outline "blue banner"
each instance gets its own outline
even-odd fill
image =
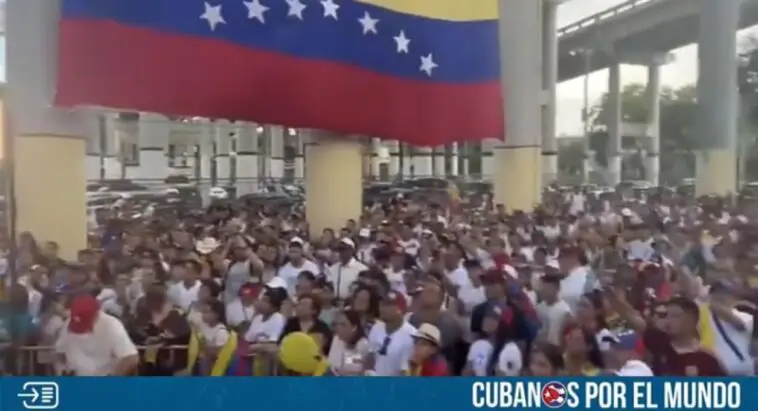
[[[709,410],[755,410],[758,403],[758,378],[728,379],[664,379],[608,378],[547,380],[520,378],[493,379],[455,378],[328,378],[285,377],[269,378],[96,378],[73,377],[43,380],[5,377],[0,379],[0,411],[43,410],[82,411],[203,411],[232,409],[278,411],[289,410],[306,411],[386,411],[453,410],[458,411],[492,409],[555,409],[598,410],[602,409]]]

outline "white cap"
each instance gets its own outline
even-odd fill
[[[287,285],[285,281],[280,277],[273,277],[266,285],[267,287],[272,288],[276,288],[287,289]]]
[[[350,238],[346,237],[345,237],[340,240],[341,245],[342,244],[344,244],[354,249],[355,247],[355,243]]]
[[[363,228],[359,230],[359,237],[364,238],[370,238],[371,234],[371,230],[367,228]]]

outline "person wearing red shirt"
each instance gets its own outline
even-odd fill
[[[440,354],[441,338],[441,334],[439,329],[435,326],[429,323],[425,323],[420,325],[414,336],[415,343],[410,362],[409,376],[430,377],[449,376],[450,374],[446,359]]]

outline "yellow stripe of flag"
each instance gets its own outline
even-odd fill
[[[373,5],[406,14],[415,15],[433,19],[455,21],[470,21],[493,20],[498,18],[498,0],[356,0],[356,1]]]

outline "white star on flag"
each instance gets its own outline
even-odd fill
[[[371,33],[377,34],[377,30],[376,26],[379,20],[371,17],[368,12],[365,12],[364,16],[358,20],[362,26],[364,35]]]
[[[339,15],[337,13],[340,6],[333,1],[335,0],[322,0],[321,3],[324,9],[324,17],[331,17],[337,20]]]
[[[204,6],[205,11],[199,18],[203,20],[206,20],[209,25],[211,30],[214,31],[218,24],[224,24],[226,23],[221,13],[222,5],[213,6],[205,1]]]
[[[251,1],[242,1],[248,10],[248,19],[255,19],[261,22],[261,23],[265,23],[264,17],[264,13],[270,9],[261,3],[260,0],[253,0]]]
[[[409,47],[410,39],[407,38],[404,32],[405,31],[400,30],[402,31],[398,35],[394,37],[397,47],[397,53],[403,53],[407,54],[409,51]]]
[[[306,6],[298,0],[287,0],[289,7],[288,17],[295,17],[301,20],[303,19],[303,12]]]
[[[433,69],[437,68],[439,66],[433,61],[433,57],[431,53],[427,56],[421,56],[421,62],[420,71],[426,72],[427,76],[431,77]]]

